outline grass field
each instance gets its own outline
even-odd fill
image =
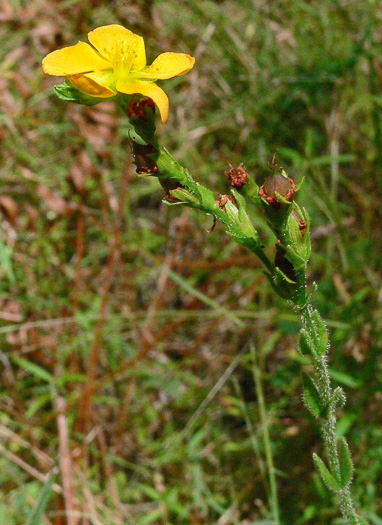
[[[1,212],[0,273],[0,525],[273,524],[265,449],[270,444],[276,471],[278,502],[282,525],[341,524],[333,499],[314,470],[311,454],[322,450],[318,426],[301,403],[301,357],[297,350],[299,319],[289,306],[274,294],[256,258],[229,238],[219,224],[209,235],[212,221],[192,210],[162,204],[163,191],[156,178],[138,179],[131,161],[126,119],[110,101],[92,108],[61,102],[52,91],[57,79],[43,75],[40,61],[49,52],[85,39],[88,31],[104,24],[118,23],[145,37],[149,62],[164,51],[188,52],[197,58],[191,73],[162,83],[170,99],[170,117],[167,125],[158,124],[160,140],[199,181],[221,193],[227,193],[226,167],[243,163],[259,184],[266,178],[273,153],[296,182],[306,179],[297,201],[308,209],[312,222],[313,253],[309,265],[309,282],[319,284],[314,303],[326,319],[332,341],[330,361],[333,382],[343,387],[347,398],[338,432],[349,440],[356,470],[352,489],[363,516],[376,525],[382,524],[382,249],[382,3],[377,1],[158,0],[154,1],[0,0],[0,208]],[[276,240],[267,233],[265,217],[252,216],[270,250]],[[264,427],[269,428],[270,440],[264,439]]]

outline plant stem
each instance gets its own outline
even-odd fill
[[[318,390],[323,406],[328,406],[327,416],[320,419],[321,429],[325,450],[331,471],[337,480],[341,479],[340,463],[336,433],[337,418],[336,417],[336,404],[333,403],[334,397],[334,392],[331,386],[329,372],[325,354],[321,355],[317,353],[311,355],[314,361],[315,373],[317,380]],[[340,489],[336,492],[340,509],[347,525],[359,525],[359,521],[351,495],[349,485],[344,488]],[[306,326],[311,322],[309,312],[314,309],[308,304],[301,312],[303,324]]]
[[[308,376],[306,403],[312,414],[320,419],[325,450],[329,464],[329,470],[320,458],[315,458],[320,474],[329,489],[336,493],[340,509],[347,525],[359,525],[365,523],[356,513],[349,489],[353,467],[347,443],[343,438],[338,446],[336,435],[336,406],[344,403],[344,394],[340,389],[332,390],[325,354],[328,348],[328,334],[319,313],[308,304],[309,296],[306,287],[306,268],[311,252],[308,214],[295,203],[287,200],[278,192],[263,199],[254,181],[249,178],[242,184],[248,184],[248,192],[231,183],[231,195],[221,195],[218,200],[214,192],[195,181],[189,172],[176,161],[167,149],[160,146],[154,136],[155,126],[135,119],[132,123],[136,134],[146,146],[135,147],[134,160],[141,173],[156,175],[166,192],[166,203],[171,204],[183,204],[202,211],[218,220],[226,226],[228,234],[259,257],[268,271],[266,275],[278,295],[292,302],[301,315],[304,327],[303,352],[312,357],[315,369],[315,379]],[[276,525],[280,524],[276,479],[260,372],[253,347],[254,361],[253,371],[262,426],[266,459],[269,472],[270,492],[270,502]],[[246,211],[246,199],[264,209],[270,226],[277,238],[274,262],[265,253],[259,235]],[[275,182],[275,174],[266,179]],[[284,175],[282,168],[278,180]]]
[[[270,434],[269,435],[268,417],[264,399],[261,375],[257,361],[256,351],[253,342],[250,347],[253,358],[253,373],[255,384],[257,400],[258,400],[259,414],[263,436],[266,460],[269,474],[270,493],[270,498],[275,525],[280,525],[280,520],[278,499],[276,478],[272,452]]]

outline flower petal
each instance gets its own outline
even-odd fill
[[[151,98],[158,107],[161,117],[162,122],[166,122],[168,118],[169,108],[169,101],[167,96],[164,91],[153,82],[149,82],[134,80],[118,80],[116,84],[116,89],[120,92],[127,94],[133,94],[138,93]]]
[[[167,52],[158,56],[151,65],[150,67],[140,73],[141,78],[142,77],[153,79],[168,79],[177,76],[183,75],[189,72],[193,67],[195,62],[195,58],[187,54],[179,53]]]
[[[122,44],[126,45],[130,44],[133,46],[135,56],[132,62],[132,69],[139,71],[145,67],[146,61],[145,47],[143,38],[135,34],[131,31],[120,25],[116,24],[109,25],[100,27],[88,33],[88,38],[90,42],[98,51],[104,57],[109,60],[114,60],[117,52],[123,48]]]
[[[74,84],[78,89],[87,94],[95,97],[102,98],[108,98],[112,97],[116,95],[116,93],[107,87],[102,86],[90,77],[90,75],[97,75],[97,73],[91,73],[88,75],[79,74],[77,75],[69,75],[68,78],[72,84]]]
[[[109,69],[112,67],[110,62],[101,57],[89,44],[80,41],[78,44],[54,51],[46,56],[42,62],[43,71],[47,74],[57,76],[65,76],[94,71]]]

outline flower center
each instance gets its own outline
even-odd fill
[[[117,77],[122,78],[127,78],[129,75],[133,65],[134,61],[137,56],[137,42],[135,41],[129,42],[125,40],[121,40],[117,42],[114,55],[112,62],[114,72]]]

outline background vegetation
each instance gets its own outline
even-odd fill
[[[260,184],[268,172],[267,163],[278,148],[278,160],[297,181],[307,177],[299,198],[312,217],[313,256],[310,265],[310,281],[320,283],[315,305],[327,320],[332,335],[331,366],[333,380],[345,389],[348,399],[339,432],[347,435],[356,465],[354,494],[370,523],[381,524],[382,506],[381,347],[382,309],[381,273],[382,129],[382,7],[381,2],[341,0],[282,1],[252,0],[160,0],[154,1],[0,0],[1,279],[0,284],[1,351],[0,432],[0,525],[217,524],[272,524],[258,392],[264,392],[277,477],[280,510],[283,524],[340,524],[331,497],[313,470],[311,452],[322,451],[317,426],[302,405],[297,316],[270,289],[258,261],[228,238],[220,226],[207,235],[212,221],[190,210],[162,205],[163,192],[156,179],[137,179],[132,168],[125,120],[109,102],[90,109],[61,102],[53,94],[55,79],[44,77],[40,67],[42,56],[55,49],[85,39],[89,29],[117,22],[146,37],[149,61],[164,51],[190,52],[198,59],[191,74],[164,83],[171,102],[169,123],[158,127],[162,142],[202,182],[222,193],[228,192],[224,172],[229,164],[243,163]],[[273,246],[262,217],[254,217],[267,245]]]

